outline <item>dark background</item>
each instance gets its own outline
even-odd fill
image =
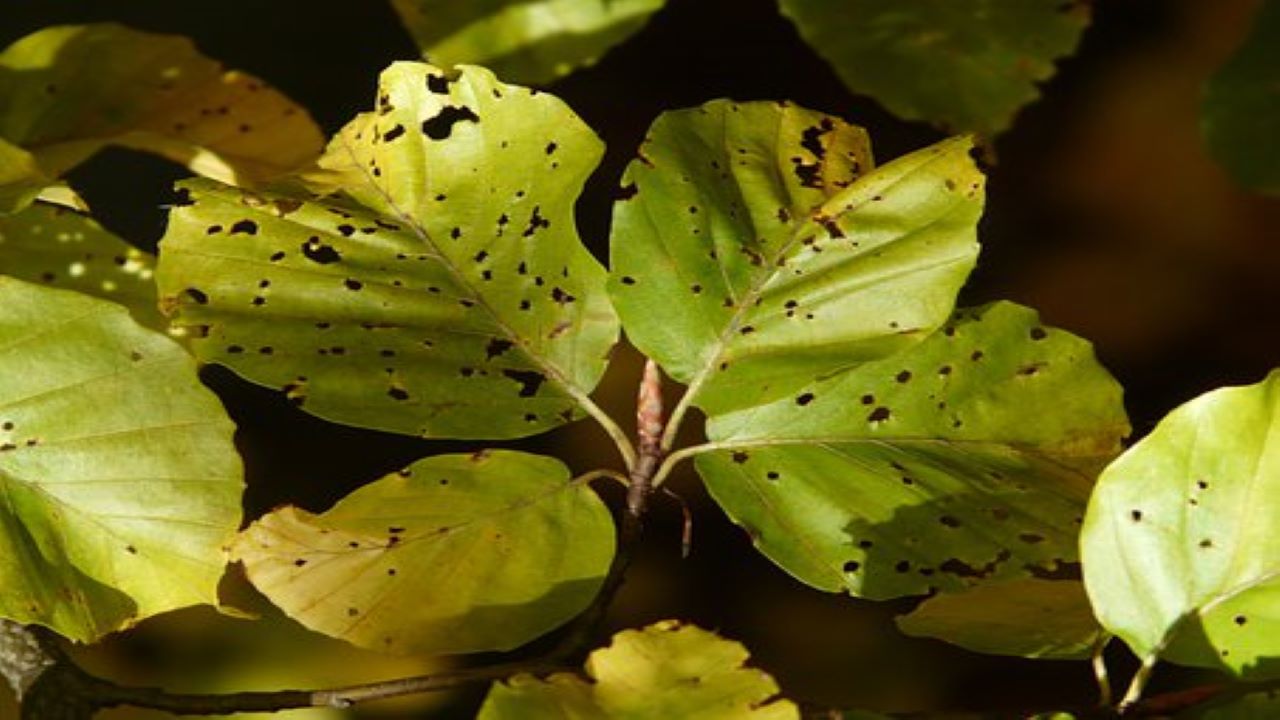
[[[1174,406],[1216,386],[1258,382],[1280,357],[1280,203],[1237,189],[1206,154],[1196,126],[1202,84],[1242,38],[1255,0],[1109,0],[1095,3],[1095,17],[1078,50],[1009,131],[997,138],[981,234],[983,257],[961,300],[972,305],[1006,297],[1040,309],[1047,322],[1089,338],[1123,385],[1137,437]],[[609,619],[617,629],[670,617],[686,619],[744,642],[792,697],[824,706],[904,710],[1026,707],[1089,702],[1093,688],[1086,664],[988,658],[897,633],[890,618],[912,602],[869,603],[807,589],[757,555],[687,473],[671,481],[693,510],[695,542],[690,559],[679,559],[680,513],[676,504],[659,500],[644,550]],[[660,112],[717,98],[781,99],[833,113],[868,128],[881,162],[944,137],[937,129],[896,119],[868,98],[852,95],[768,0],[671,0],[644,30],[596,64],[550,86],[605,139],[609,152],[579,204],[579,227],[594,252],[605,258],[612,189],[650,122]],[[372,104],[378,71],[394,60],[416,58],[418,53],[388,5],[381,1],[225,0],[215,3],[0,0],[0,46],[47,25],[112,20],[140,29],[191,36],[205,54],[270,81],[304,106],[329,134]],[[186,689],[241,689],[351,682],[421,671],[435,661],[379,659],[312,636],[275,616],[253,625],[198,609],[155,620],[84,653],[86,662],[122,679]],[[212,367],[205,372],[238,423],[250,484],[245,506],[252,515],[288,501],[319,511],[360,484],[424,455],[458,449],[456,444],[413,440],[332,425],[297,412],[274,395]],[[152,247],[163,231],[170,184],[187,171],[150,156],[109,150],[71,174],[103,223],[142,247]],[[615,463],[602,433],[582,423],[519,446],[564,456],[578,472]],[[640,363],[632,353],[621,353],[599,394],[614,416],[627,418]],[[470,717],[480,691],[418,705],[370,705],[359,717],[419,717],[434,705],[440,717]],[[1164,672],[1156,683],[1187,682],[1186,673]],[[111,718],[157,717],[122,711]]]

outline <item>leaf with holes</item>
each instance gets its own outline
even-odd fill
[[[50,627],[68,638],[89,642],[150,616],[176,608],[216,601],[215,589],[225,564],[223,548],[240,521],[241,465],[231,440],[233,428],[217,399],[199,383],[194,362],[175,342],[135,324],[122,307],[82,295],[0,277],[0,505],[0,617]]]
[[[1033,658],[1064,659],[1083,659],[1089,657],[1104,633],[1095,618],[1082,584],[1075,580],[1046,580],[1030,578],[1007,582],[981,585],[965,593],[937,595],[925,601],[912,612],[897,619],[898,627],[907,635],[940,639],[977,652]]]
[[[6,274],[20,279],[81,292],[126,305],[137,322],[163,332],[169,324],[157,308],[153,270],[154,258],[101,227],[90,217],[64,208],[44,203],[38,203],[15,215],[0,218],[0,265]]]
[[[1280,538],[1274,530],[1280,508],[1280,370],[1257,385],[1216,390],[1175,409],[1147,437],[1106,468],[1091,499],[1082,537],[1085,583],[1102,625],[1125,641],[1141,657],[1219,668],[1250,678],[1280,678]]]
[[[503,77],[517,82],[546,83],[579,67],[592,64],[611,47],[620,43],[640,29],[651,15],[665,4],[665,0],[484,0],[461,3],[450,0],[392,0],[392,4],[428,61],[445,67],[465,62],[484,65]]]
[[[610,513],[592,489],[570,480],[567,469],[555,459],[509,451],[431,457],[357,490],[320,516],[290,506],[274,511],[256,522],[237,539],[232,552],[244,563],[251,582],[286,613],[313,630],[368,648],[399,653],[449,653],[512,649],[547,632],[581,612],[595,596],[614,554],[614,530]]]
[[[1017,111],[1038,96],[1036,85],[1054,75],[1054,61],[1073,52],[1089,19],[1089,3],[1066,0],[978,0],[961,4],[950,0],[917,0],[908,4],[893,0],[781,0],[782,11],[793,20],[804,39],[831,63],[848,88],[874,97],[892,112],[908,120],[922,120],[955,130],[994,134],[1008,127]]]
[[[477,720],[555,719],[576,720],[634,720],[681,718],[708,720],[799,720],[798,708],[788,700],[778,699],[779,687],[765,672],[744,666],[750,655],[740,643],[720,638],[713,633],[673,621],[663,621],[639,630],[629,630],[616,634],[609,646],[592,652],[585,665],[590,682],[571,674],[556,674],[543,681],[524,674],[493,685]]]
[[[1065,332],[1044,328],[1033,311],[1007,302],[958,312],[944,329],[910,350],[810,383],[776,403],[709,418],[709,445],[694,449],[696,464],[712,495],[767,556],[807,585],[875,599],[967,588],[981,582],[1059,574],[1075,561],[1077,533],[1094,474],[1119,451],[1119,441],[1128,431],[1118,384],[1097,364],[1087,343]]]
[[[200,55],[189,40],[176,36],[145,33],[114,24],[53,26],[24,37],[0,53],[0,138],[31,152],[41,173],[57,178],[108,144],[149,151],[184,164],[200,174],[233,183],[256,183],[290,171],[313,160],[322,146],[322,134],[304,110],[260,80],[238,71],[226,71],[216,62]]]
[[[1270,195],[1280,195],[1280,147],[1274,140],[1280,133],[1280,3],[1270,2],[1258,6],[1251,33],[1236,53],[1208,82],[1201,112],[1202,128],[1209,148],[1216,158],[1239,183]]]
[[[623,193],[614,210],[610,291],[631,340],[677,380],[689,385],[693,403],[714,414],[779,398],[812,380],[917,343],[946,319],[977,254],[976,225],[982,206],[982,177],[969,157],[970,141],[959,137],[909,155],[873,171],[866,133],[833,117],[785,104],[716,101],[696,109],[664,114],[654,125],[638,159],[625,171]]]
[[[396,63],[382,75],[377,114],[364,114],[335,139],[322,163],[328,174],[312,181],[341,192],[321,199],[305,193],[256,194],[200,180],[182,185],[190,204],[174,210],[162,245],[158,276],[163,303],[176,315],[175,324],[195,336],[192,347],[201,358],[222,363],[255,382],[282,389],[305,410],[334,421],[421,436],[500,438],[530,435],[575,419],[602,373],[619,328],[604,289],[604,271],[579,242],[573,222],[573,201],[601,155],[601,143],[561,101],[548,95],[499,83],[484,69],[468,67],[454,80],[423,64]]]

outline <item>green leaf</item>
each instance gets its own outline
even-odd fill
[[[0,454],[0,618],[44,625],[70,638],[88,642],[150,616],[184,606],[216,602],[215,588],[225,565],[223,547],[236,530],[240,519],[241,465],[231,441],[233,427],[216,398],[199,383],[194,362],[175,342],[136,325],[121,306],[0,276]]]
[[[669,718],[696,718],[708,720],[799,720],[799,711],[792,702],[776,698],[780,689],[771,677],[762,671],[743,667],[749,656],[742,644],[720,638],[711,632],[665,620],[642,629],[618,632],[609,646],[592,652],[585,666],[591,683],[569,674],[554,675],[544,681],[524,674],[493,685],[477,720],[665,720]]]
[[[547,632],[581,612],[595,596],[614,554],[614,531],[610,513],[593,490],[569,479],[568,471],[558,460],[510,451],[490,451],[474,454],[431,457],[357,490],[320,516],[292,507],[280,508],[257,521],[236,540],[232,553],[245,564],[251,582],[286,613],[313,630],[371,649],[401,653],[451,653],[511,649]]]
[[[24,280],[77,291],[119,303],[128,307],[135,320],[152,329],[165,331],[169,323],[158,311],[153,273],[154,258],[101,227],[90,217],[64,208],[44,203],[38,203],[15,215],[0,218],[0,265],[6,274]]]
[[[1089,657],[1103,633],[1094,616],[1082,584],[1071,580],[1052,581],[1032,578],[979,586],[965,593],[939,595],[925,601],[912,612],[897,619],[898,628],[910,636],[937,638],[977,652],[1033,658],[1064,659],[1081,659]]]
[[[967,588],[977,583],[1056,573],[1076,559],[1076,534],[1095,472],[1119,451],[1119,441],[1128,431],[1118,384],[1095,361],[1089,344],[1065,332],[1044,328],[1033,311],[1006,302],[958,313],[946,327],[912,349],[809,384],[777,403],[710,418],[707,431],[713,441],[695,461],[712,495],[769,558],[802,581],[817,588],[877,599]]]
[[[539,84],[548,82],[579,67],[593,64],[609,48],[620,43],[640,29],[651,14],[663,6],[666,0],[472,0],[468,3],[445,0],[392,0],[392,4],[428,61],[443,66],[471,63],[487,66],[501,76],[517,82]]]
[[[1224,669],[1241,676],[1263,678],[1280,677],[1280,536],[1274,530],[1280,508],[1280,374],[1279,370],[1257,385],[1216,390],[1175,409],[1147,437],[1106,468],[1091,499],[1082,537],[1085,583],[1102,625],[1128,643],[1139,656]]]
[[[623,199],[614,208],[610,291],[630,339],[692,393],[693,403],[714,414],[775,399],[814,379],[916,343],[945,320],[977,254],[976,225],[982,206],[982,178],[969,156],[970,140],[958,137],[904,157],[873,171],[865,132],[836,118],[785,104],[716,101],[696,109],[667,113],[656,121],[638,159],[625,171]]]
[[[1240,184],[1273,195],[1280,194],[1280,148],[1274,140],[1280,136],[1280,3],[1264,2],[1258,10],[1251,33],[1236,53],[1208,82],[1201,113],[1202,128],[1209,148],[1216,158]]]
[[[232,183],[256,183],[298,168],[314,159],[322,144],[321,132],[303,109],[258,79],[241,72],[224,70],[217,62],[201,56],[187,38],[146,33],[109,23],[49,27],[20,39],[0,53],[0,138],[30,151],[43,175],[58,177],[108,144],[153,152],[187,166],[198,173]],[[1,185],[0,196],[14,191]],[[15,181],[5,173],[0,180]]]
[[[1073,52],[1089,19],[1088,3],[1057,0],[976,0],[960,3],[949,0],[917,0],[907,3],[896,0],[781,0],[782,11],[794,21],[805,40],[832,64],[849,89],[872,96],[892,112],[908,120],[922,120],[954,130],[994,134],[1008,127],[1019,109],[1037,98],[1036,84],[1053,76],[1054,61]]]
[[[283,389],[305,410],[334,421],[414,435],[498,439],[530,435],[573,420],[602,373],[619,328],[604,288],[604,271],[579,242],[573,219],[573,201],[601,155],[601,143],[561,101],[548,95],[498,83],[488,71],[468,66],[452,81],[427,65],[398,62],[382,74],[378,113],[362,115],[335,139],[322,163],[328,174],[316,180],[342,193],[320,200],[307,193],[257,194],[198,180],[182,185],[191,203],[174,211],[161,248],[158,277],[163,304],[176,314],[175,324],[194,335],[193,349],[202,359],[223,363],[254,382]]]
[[[54,181],[43,174],[30,153],[0,138],[0,216],[20,211],[34,201],[43,189]]]

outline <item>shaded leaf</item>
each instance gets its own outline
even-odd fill
[[[1280,2],[1263,2],[1257,11],[1252,32],[1236,53],[1208,82],[1202,109],[1202,129],[1211,152],[1235,179],[1245,186],[1273,195],[1280,194],[1280,146],[1275,140],[1280,134]]]
[[[294,507],[279,508],[256,522],[237,539],[232,553],[245,564],[251,582],[289,615],[311,629],[372,649],[401,653],[448,653],[511,649],[547,632],[581,612],[594,597],[614,553],[614,529],[609,511],[588,486],[570,482],[567,469],[557,460],[508,450],[431,457],[355,491],[327,512],[315,515]]]
[[[792,702],[776,698],[780,689],[764,671],[743,667],[749,656],[742,644],[723,639],[710,632],[673,621],[662,621],[642,629],[618,632],[609,646],[592,652],[585,669],[591,683],[569,674],[554,675],[544,681],[524,674],[493,685],[478,716],[479,720],[552,719],[583,720],[695,718],[710,720],[798,720],[799,712]]]
[[[631,340],[677,380],[690,386],[696,404],[712,414],[775,399],[810,381],[914,344],[945,320],[977,254],[975,226],[982,208],[982,178],[968,155],[970,140],[958,137],[904,157],[873,171],[865,132],[836,118],[789,105],[716,101],[697,109],[666,113],[655,122],[638,158],[625,171],[623,197],[614,207],[610,292]]]
[[[794,21],[805,40],[831,64],[850,90],[872,96],[892,112],[908,120],[922,120],[954,130],[994,134],[1008,127],[1018,110],[1038,97],[1036,85],[1054,75],[1054,61],[1073,52],[1089,19],[1088,3],[1058,0],[976,0],[959,4],[950,0],[916,0],[907,4],[894,0],[781,0],[782,11]]]
[[[1280,691],[1273,690],[1261,691],[1221,701],[1214,702],[1179,713],[1175,716],[1175,720],[1262,720],[1280,716]]]
[[[0,137],[31,152],[43,175],[58,177],[108,144],[153,152],[183,164],[198,173],[230,183],[253,184],[290,171],[313,160],[322,146],[322,134],[304,110],[257,78],[237,71],[226,71],[216,62],[201,56],[187,38],[146,33],[110,23],[48,27],[18,40],[0,53]]]
[[[510,81],[538,84],[548,82],[579,67],[593,64],[603,53],[639,30],[651,14],[663,6],[666,0],[475,0],[463,3],[446,0],[392,0],[392,4],[428,61],[444,67],[465,63],[484,65]]]
[[[45,625],[70,638],[88,642],[147,617],[175,608],[216,601],[215,590],[225,562],[222,550],[240,521],[241,464],[230,439],[233,428],[217,399],[198,382],[194,361],[173,341],[136,325],[122,307],[83,295],[0,278],[0,427],[0,587],[0,616],[21,622]]]
[[[561,101],[548,95],[498,83],[485,69],[468,67],[453,81],[421,63],[396,63],[381,76],[378,113],[362,115],[334,140],[321,164],[327,173],[311,180],[339,194],[320,200],[307,193],[257,194],[198,180],[181,185],[191,204],[174,209],[161,249],[158,277],[163,303],[175,314],[175,324],[193,334],[193,348],[201,358],[225,364],[252,381],[282,389],[305,410],[334,421],[414,435],[501,439],[532,434],[571,421],[602,373],[619,328],[604,289],[604,271],[579,242],[573,222],[573,201],[601,155],[601,143]]]
[[[776,403],[710,418],[707,433],[714,442],[695,461],[713,496],[771,559],[800,580],[817,588],[874,598],[963,589],[982,581],[1056,575],[1076,559],[1076,535],[1094,473],[1119,451],[1119,441],[1128,431],[1117,383],[1096,362],[1089,344],[1067,333],[1043,327],[1033,311],[1007,302],[958,312],[947,326],[914,348],[810,384]]]
[[[43,174],[30,153],[0,138],[0,215],[17,212],[28,206],[52,180]]]
[[[1222,389],[1204,395],[1174,410],[1146,437],[1109,466],[1102,475],[1089,506],[1082,539],[1086,587],[1102,624],[1128,644],[1141,658],[1160,657],[1178,662],[1220,668],[1246,677],[1280,677],[1280,537],[1275,533],[1275,519],[1280,513],[1280,374],[1279,370],[1257,385]]]
[[[982,585],[961,594],[942,594],[926,600],[912,612],[897,619],[898,627],[907,635],[937,638],[977,652],[1033,658],[1066,659],[1088,658],[1103,632],[1094,617],[1082,584],[1073,580],[1022,579],[1009,582]]]
[[[0,264],[5,274],[28,281],[77,291],[126,305],[137,322],[163,332],[169,325],[156,306],[156,293],[153,275],[154,258],[106,230],[88,216],[46,203],[38,203],[17,214],[0,218]]]

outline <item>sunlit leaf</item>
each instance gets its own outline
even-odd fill
[[[982,205],[982,178],[968,155],[970,140],[958,138],[921,150],[869,173],[871,159],[865,132],[833,117],[788,105],[715,101],[700,108],[665,114],[655,123],[639,157],[628,167],[614,212],[610,291],[631,340],[694,393],[694,404],[714,413],[778,398],[815,379],[915,344],[946,319],[977,254],[975,230]]]
[[[147,617],[178,607],[215,602],[215,588],[224,568],[223,547],[234,533],[240,519],[241,466],[231,441],[232,427],[217,399],[198,382],[194,361],[173,341],[136,325],[121,306],[0,276],[0,444],[0,617],[45,625],[70,638],[88,642]]]
[[[201,180],[182,185],[190,204],[174,209],[161,249],[158,277],[163,301],[176,314],[175,323],[194,335],[193,348],[201,358],[226,364],[252,381],[282,389],[305,410],[334,421],[415,435],[500,438],[533,434],[574,419],[581,401],[595,387],[619,329],[604,289],[604,271],[579,242],[574,225],[573,200],[600,157],[601,143],[561,101],[548,95],[498,83],[488,71],[470,66],[452,81],[430,66],[399,62],[382,74],[378,113],[362,115],[335,139],[322,163],[328,174],[317,180],[342,193],[320,200],[308,194],[256,194]]]
[[[582,66],[592,64],[606,51],[639,30],[651,14],[663,6],[666,0],[471,0],[467,2],[448,0],[392,0],[392,4],[428,60],[441,66],[469,63],[483,65],[513,82],[545,83]]]
[[[1235,54],[1208,83],[1202,111],[1203,130],[1210,149],[1218,160],[1238,182],[1265,193],[1280,194],[1280,144],[1275,141],[1280,135],[1280,2],[1263,2],[1258,9],[1251,34]]]
[[[45,203],[38,203],[15,215],[0,218],[0,268],[5,274],[32,282],[79,291],[125,305],[137,321],[153,329],[164,331],[169,323],[157,310],[152,256],[135,248],[103,228],[88,216]]]
[[[1077,659],[1089,657],[1102,634],[1081,583],[1073,580],[1050,581],[1035,578],[983,585],[964,593],[939,595],[927,600],[912,612],[897,619],[898,627],[908,635],[941,639],[977,652],[1034,658]]]
[[[750,656],[741,644],[721,638],[712,633],[668,620],[643,629],[619,632],[608,647],[592,652],[585,666],[591,683],[569,674],[554,675],[544,681],[524,674],[493,685],[478,718],[484,720],[664,720],[671,718],[697,718],[701,720],[798,720],[799,712],[792,702],[776,698],[780,689],[765,672],[743,666]]]
[[[512,649],[554,628],[582,611],[595,595],[614,553],[614,529],[609,511],[589,487],[570,482],[567,469],[557,460],[507,450],[432,457],[357,490],[326,513],[315,515],[291,506],[276,510],[254,523],[235,543],[233,553],[245,563],[250,580],[280,608],[311,629],[365,647],[391,652],[446,653]]]
[[[186,165],[198,173],[232,183],[252,184],[295,169],[315,158],[322,146],[323,136],[305,111],[257,78],[237,71],[226,71],[216,62],[200,55],[189,40],[177,36],[149,34],[112,23],[48,27],[18,40],[0,53],[0,138],[32,152],[42,174],[56,178],[109,143],[152,152]],[[13,190],[0,184],[0,199]],[[15,180],[4,173],[0,177],[6,184]]]
[[[849,89],[872,96],[892,112],[906,119],[927,121],[954,130],[993,134],[1008,127],[1017,111],[1038,96],[1036,85],[1054,75],[1054,61],[1073,52],[1089,19],[1088,3],[1069,0],[912,0],[781,0],[782,11],[794,21],[805,40],[831,63]]]
[[[1222,389],[1204,395],[1172,411],[1152,433],[1109,466],[1102,475],[1089,506],[1082,541],[1086,585],[1101,622],[1143,658],[1160,657],[1177,662],[1215,667],[1248,677],[1280,677],[1280,535],[1275,532],[1280,510],[1280,374],[1279,370],[1257,385]]]
[[[1128,430],[1116,382],[1097,364],[1087,343],[1067,333],[1043,327],[1033,311],[1005,302],[957,313],[946,327],[912,349],[809,384],[775,403],[709,419],[710,451],[697,455],[696,464],[713,496],[773,561],[812,587],[875,598],[961,589],[985,580],[1002,580],[1056,573],[1075,560],[1077,532],[1095,472],[1114,455]]]

